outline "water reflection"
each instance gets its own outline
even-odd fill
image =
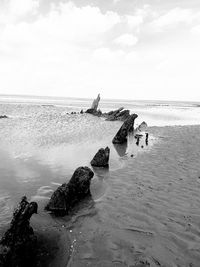
[[[92,169],[97,177],[102,178],[108,177],[109,173],[109,167],[97,167],[91,166]]]
[[[174,246],[183,251],[183,240],[186,244],[197,236],[188,235],[183,237],[184,227],[190,224],[183,220],[191,209],[189,198],[185,198],[185,185],[189,186],[188,197],[194,191],[196,198],[191,204],[195,212],[192,216],[194,221],[196,212],[195,208],[198,204],[198,188],[195,183],[194,172],[198,173],[198,163],[193,160],[198,153],[192,154],[191,161],[195,163],[189,168],[187,156],[182,168],[177,169],[178,165],[172,160],[165,163],[171,164],[171,173],[177,175],[168,175],[170,170],[163,164],[158,164],[166,161],[166,153],[159,153],[157,157],[149,155],[141,161],[134,158],[138,168],[127,168],[122,171],[111,172],[126,165],[128,157],[150,148],[154,138],[150,133],[148,147],[144,135],[140,138],[138,146],[133,135],[129,136],[128,143],[123,145],[112,145],[111,140],[119,128],[121,122],[107,122],[91,116],[66,116],[67,109],[54,107],[24,106],[20,105],[16,107],[4,107],[4,113],[9,115],[9,110],[14,117],[7,121],[2,121],[0,131],[0,175],[0,232],[10,222],[10,218],[13,208],[25,192],[29,199],[35,200],[39,203],[40,211],[38,215],[32,218],[33,230],[42,229],[45,238],[51,236],[57,228],[65,230],[52,237],[52,251],[56,240],[65,235],[67,227],[73,227],[81,232],[81,237],[83,241],[82,251],[84,256],[84,265],[90,255],[91,247],[100,257],[100,262],[107,257],[107,252],[112,250],[117,253],[114,258],[118,260],[118,255],[122,257],[123,264],[129,257],[130,266],[133,262],[134,250],[128,250],[134,248],[136,253],[141,253],[142,249],[146,251],[153,247],[153,253],[159,248],[163,249],[162,245],[173,251]],[[44,211],[44,207],[52,193],[61,183],[66,182],[70,179],[76,167],[83,165],[90,166],[90,161],[99,149],[108,145],[111,148],[109,169],[93,169],[95,174],[91,182],[91,190],[92,198],[81,203],[74,211],[72,221],[65,218],[57,220]],[[133,111],[139,114],[139,120],[146,120],[148,124],[185,123],[186,119],[189,120],[188,109],[178,111],[174,109],[164,111],[166,116],[161,113],[159,108],[151,109],[144,107],[142,112],[136,109]],[[162,230],[163,235],[160,241],[149,235],[149,229]],[[63,259],[67,250],[66,245],[70,244],[70,240],[63,240],[63,254],[58,258]],[[183,222],[181,232],[177,231],[177,223],[172,224],[175,215],[176,222]],[[173,159],[173,145],[177,142],[172,142],[171,147],[166,148]],[[198,223],[192,221],[193,233],[198,227]],[[184,177],[186,183],[176,179],[176,177]],[[188,180],[188,170],[191,170],[191,179]],[[116,238],[112,239],[112,231],[116,233]],[[175,141],[180,140],[180,133],[178,130],[178,136]],[[180,150],[175,150],[178,159]],[[192,246],[199,246],[195,242],[191,242]],[[174,230],[173,235],[169,236],[170,230]],[[163,207],[167,210],[166,214],[162,212]],[[93,218],[94,213],[101,216]],[[171,255],[167,254],[166,263]],[[177,192],[183,194],[177,198]],[[166,178],[160,180],[160,175]],[[48,242],[44,239],[45,247]],[[174,242],[174,233],[177,237]],[[185,157],[185,151],[181,157]],[[175,187],[171,191],[171,185]],[[174,259],[178,254],[174,253]],[[184,252],[188,251],[186,246]],[[173,112],[174,116],[169,116]],[[182,164],[182,159],[178,164]],[[79,222],[74,226],[74,222]],[[93,266],[98,265],[93,262]]]
[[[126,155],[126,151],[128,146],[127,143],[123,143],[125,144],[113,144],[113,148],[114,147],[116,151],[119,156],[120,157],[124,157]]]

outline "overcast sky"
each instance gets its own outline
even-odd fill
[[[99,92],[103,98],[181,100],[191,100],[200,101],[200,0],[82,0],[67,1],[51,0],[0,0],[0,94],[15,94],[81,97],[95,97]]]

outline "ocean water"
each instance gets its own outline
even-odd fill
[[[103,112],[105,112],[123,107],[130,110],[133,113],[139,114],[139,118],[138,118],[136,123],[140,123],[142,121],[147,121],[149,126],[181,125],[186,125],[199,124],[200,106],[200,102],[194,102],[162,101],[145,101],[123,100],[101,99],[99,107]],[[0,96],[0,104],[10,104],[7,106],[5,105],[0,108],[2,108],[1,112],[8,112],[12,116],[31,116],[38,115],[38,112],[42,112],[50,114],[62,114],[62,112],[80,111],[82,109],[84,110],[90,107],[93,100],[92,99],[70,98],[53,98],[48,97],[8,96]],[[10,105],[14,105],[13,108]]]
[[[139,115],[134,124],[138,126],[143,120],[147,122],[150,134],[148,146],[141,142],[139,147],[131,137],[127,146],[113,146],[111,142],[114,135],[121,126],[122,122],[109,122],[88,114],[67,114],[73,111],[79,112],[90,107],[92,100],[88,99],[52,98],[0,96],[0,115],[7,115],[9,119],[0,119],[0,235],[7,229],[14,208],[23,195],[27,195],[28,199],[37,201],[39,205],[39,214],[33,218],[33,225],[38,233],[41,226],[45,232],[47,227],[57,229],[63,227],[68,236],[69,250],[67,244],[60,255],[59,245],[56,250],[58,260],[52,260],[42,266],[178,266],[198,266],[200,249],[198,244],[200,236],[197,210],[200,199],[197,195],[199,168],[198,152],[197,148],[199,144],[200,103],[184,102],[108,100],[101,99],[99,108],[103,111],[116,109],[122,106]],[[109,171],[94,170],[95,174],[91,184],[92,202],[86,203],[70,217],[56,219],[42,210],[49,198],[58,185],[69,180],[75,169],[80,166],[90,166],[90,161],[99,148],[107,146],[111,147],[110,164]],[[181,181],[194,174],[196,179],[185,187],[180,185]],[[180,218],[184,218],[187,233],[180,235],[182,223]],[[191,154],[193,150],[197,153],[189,160],[187,153]],[[166,148],[166,155],[160,152]],[[192,205],[192,215],[188,214]],[[192,222],[193,215],[195,219],[194,226]],[[167,195],[172,196],[169,201]],[[176,176],[172,179],[174,172]],[[179,148],[184,147],[184,151]]]

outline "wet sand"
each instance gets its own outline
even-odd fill
[[[174,127],[154,127],[150,129],[150,137],[152,134],[158,139],[152,148],[144,153],[140,153],[134,158],[128,158],[126,166],[120,170],[112,171],[105,177],[106,189],[105,194],[95,201],[94,205],[80,210],[71,218],[73,229],[69,234],[73,247],[68,266],[72,267],[93,266],[141,266],[198,267],[200,260],[200,216],[199,212],[200,200],[199,194],[200,186],[200,126],[179,126]]]
[[[148,128],[150,145],[146,146],[143,139],[137,147],[135,138],[130,138],[128,146],[112,146],[111,141],[122,122],[108,122],[92,116],[81,115],[65,115],[65,108],[24,106],[19,105],[18,109],[7,105],[5,113],[10,115],[11,108],[16,117],[1,121],[0,182],[0,236],[5,231],[11,219],[12,212],[22,195],[26,194],[28,199],[37,201],[39,205],[39,213],[32,218],[31,223],[40,243],[39,266],[63,267],[102,266],[128,266],[199,267],[200,259],[200,218],[199,213],[200,199],[199,195],[200,185],[200,126],[182,126],[152,127]],[[44,207],[52,193],[58,185],[69,180],[76,167],[83,165],[88,165],[98,148],[107,146],[111,147],[110,170],[94,169],[95,174],[91,184],[92,198],[83,202],[68,216],[61,218],[56,218],[44,211]]]

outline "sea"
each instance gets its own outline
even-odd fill
[[[39,212],[31,218],[34,230],[43,241],[47,238],[46,250],[39,266],[65,267],[100,266],[136,266],[199,267],[200,257],[200,215],[199,211],[200,203],[200,163],[199,155],[200,145],[200,102],[157,101],[101,99],[98,107],[105,112],[123,107],[139,115],[135,122],[135,128],[143,121],[147,122],[149,135],[149,143],[147,147],[144,142],[137,146],[133,137],[126,146],[117,147],[112,144],[112,139],[123,123],[119,121],[110,121],[87,114],[79,114],[92,106],[92,99],[27,96],[18,96],[0,95],[0,114],[9,117],[0,119],[0,237],[9,226],[13,211],[22,196],[26,195],[29,201],[37,201],[39,206]],[[54,190],[61,184],[68,181],[77,167],[84,166],[90,166],[90,162],[96,152],[102,147],[107,146],[111,148],[109,170],[97,169],[93,170],[95,174],[91,184],[92,201],[85,202],[70,215],[60,218],[56,218],[43,210]],[[49,240],[49,232],[57,231]],[[59,231],[66,237],[63,241]]]

